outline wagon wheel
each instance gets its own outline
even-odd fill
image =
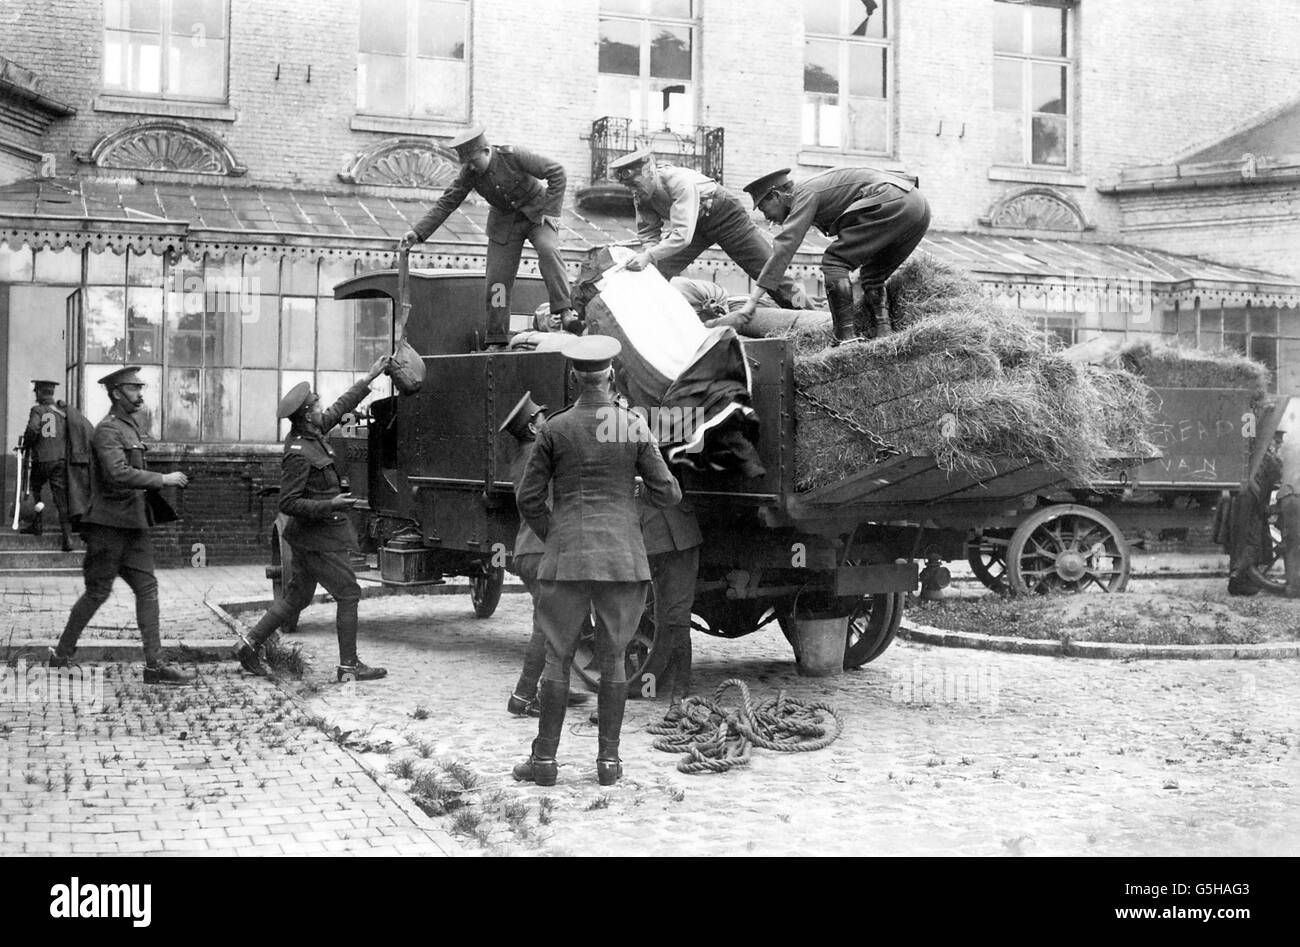
[[[491,568],[480,566],[479,570],[470,575],[470,595],[475,615],[479,618],[489,618],[495,611],[500,599],[504,578],[504,571],[502,567]]]
[[[1006,552],[1008,542],[1012,534],[1011,530],[997,529],[978,532],[967,542],[966,549],[967,560],[973,573],[987,588],[1000,594],[1008,592]]]
[[[654,592],[651,584],[647,593],[646,605],[637,629],[625,652],[624,665],[629,697],[640,697],[649,682],[653,679],[657,690],[657,682],[662,678],[670,656],[663,640],[657,636],[654,612]],[[584,624],[571,668],[587,686],[594,690],[598,688],[601,676],[596,649],[595,616],[588,616]]]
[[[1248,573],[1251,581],[1262,590],[1279,595],[1285,594],[1286,583],[1284,549],[1282,538],[1280,512],[1274,498],[1270,498],[1266,522],[1268,534],[1267,554],[1262,556],[1257,563],[1249,567]]]
[[[1130,557],[1128,545],[1118,527],[1106,516],[1085,506],[1073,505],[1057,505],[1041,509],[1026,519],[1014,532],[1007,546],[1008,582],[1012,594],[1089,591],[1095,588],[1105,592],[1121,592],[1126,587],[1130,569]]]
[[[859,668],[876,659],[887,650],[897,634],[903,614],[905,593],[878,593],[862,596],[846,619],[846,640],[844,668],[848,670]],[[778,615],[781,629],[788,642],[794,647],[793,626],[790,613],[786,611]]]

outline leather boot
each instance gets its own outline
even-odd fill
[[[855,310],[852,283],[847,277],[827,282],[826,288],[828,301],[831,311],[834,333],[834,345],[858,340],[860,336],[855,326]]]
[[[568,700],[568,682],[542,679],[538,687],[538,698],[540,709],[538,737],[533,741],[529,758],[512,769],[515,780],[532,782],[540,786],[552,786],[556,784],[558,767],[556,757]]]
[[[857,325],[858,334],[869,339],[891,335],[893,330],[886,304],[886,294],[884,285],[863,286],[863,295],[859,309],[860,319]]]
[[[607,680],[602,676],[597,697],[599,719],[597,769],[598,781],[601,786],[613,785],[623,774],[619,752],[619,744],[627,694],[627,682]]]
[[[386,677],[387,669],[380,667],[370,667],[361,662],[357,655],[358,600],[344,600],[337,603],[336,622],[340,656],[340,661],[336,670],[337,680],[341,683],[376,680]]]
[[[39,536],[43,534],[43,512],[38,511],[33,514],[30,524],[26,527],[19,530],[20,533]]]

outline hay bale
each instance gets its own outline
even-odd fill
[[[1270,391],[1271,373],[1263,364],[1234,351],[1223,349],[1207,350],[1156,340],[1132,340],[1115,347],[1105,363],[1120,366],[1141,376],[1147,384],[1157,387],[1243,388],[1251,390],[1256,401],[1266,397]]]
[[[978,282],[963,271],[924,252],[914,252],[890,278],[887,283],[887,295],[893,326],[897,329],[905,328],[924,320],[969,309],[972,300],[984,298]]]

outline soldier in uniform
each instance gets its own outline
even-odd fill
[[[526,238],[537,253],[539,269],[548,290],[550,310],[565,329],[579,321],[571,306],[568,276],[561,256],[558,229],[566,184],[565,170],[559,163],[521,148],[505,145],[490,145],[482,128],[474,128],[451,141],[461,161],[461,173],[433,207],[402,239],[398,248],[408,248],[429,238],[474,190],[491,205],[487,223],[488,244],[486,266],[487,345],[497,348],[509,342],[510,297]]]
[[[294,552],[282,599],[278,598],[236,650],[235,655],[247,672],[265,675],[260,651],[268,638],[282,623],[310,604],[319,582],[337,602],[336,622],[340,656],[337,672],[338,681],[366,681],[386,677],[386,669],[364,665],[357,656],[358,605],[361,595],[348,555],[359,548],[356,533],[346,512],[357,500],[344,492],[325,434],[368,395],[370,383],[389,368],[390,356],[383,356],[373,364],[369,372],[326,410],[320,408],[320,398],[305,381],[292,388],[279,403],[277,418],[291,420],[291,430],[284,445],[279,511],[291,517],[284,536]]]
[[[533,626],[521,675],[507,704],[508,713],[518,716],[540,716],[540,706],[537,695],[539,681],[545,664],[546,638],[537,620],[536,611],[539,588],[537,575],[545,545],[521,517],[512,554],[512,568],[524,584],[534,603]],[[512,482],[519,484],[539,432],[546,423],[546,406],[534,403],[530,391],[524,394],[499,428],[499,432],[507,432],[519,442],[520,450],[511,464]],[[585,693],[570,689],[568,702],[572,705],[585,703],[588,698]]]
[[[772,249],[737,198],[712,179],[694,170],[667,165],[658,167],[648,147],[618,158],[608,166],[618,181],[633,190],[638,236],[645,247],[626,267],[634,272],[653,264],[666,279],[678,276],[709,248],[717,245],[753,279],[757,279],[772,256]],[[793,281],[781,277],[767,291],[781,309],[805,308],[806,296]]]
[[[668,698],[670,704],[667,717],[670,721],[680,717],[682,700],[690,694],[692,681],[691,617],[698,571],[700,548],[704,541],[690,500],[683,499],[678,506],[659,509],[643,501],[640,512],[641,528],[652,576],[657,647],[659,635],[664,635],[669,658],[655,690]]]
[[[584,620],[593,608],[597,617],[597,652],[602,676],[598,692],[599,738],[597,773],[600,785],[612,785],[622,774],[618,748],[627,689],[623,654],[639,623],[650,573],[640,529],[634,479],[639,473],[648,502],[660,507],[678,504],[682,495],[644,421],[614,403],[612,359],[621,351],[617,339],[585,335],[566,351],[573,363],[572,378],[579,393],[573,405],[552,415],[539,435],[515,495],[521,515],[546,546],[538,571],[539,588],[537,617],[547,641],[546,662],[539,690],[540,714],[538,735],[527,761],[514,767],[514,778],[547,786],[556,784],[556,754],[564,720],[571,664]],[[627,431],[627,437],[600,437],[598,430]],[[547,505],[548,490],[553,491],[553,508]]]
[[[746,305],[717,324],[739,324],[751,318],[763,291],[776,287],[812,225],[833,239],[823,254],[822,266],[837,344],[861,338],[889,334],[892,330],[885,307],[884,288],[886,280],[903,263],[924,237],[931,219],[928,203],[909,179],[870,168],[840,168],[821,173],[795,184],[786,168],[763,176],[745,186],[755,205],[769,220],[784,225],[774,241],[774,251]],[[855,307],[850,272],[857,268],[864,298],[860,307]]]
[[[1300,598],[1300,433],[1279,431],[1282,436],[1278,453],[1280,461],[1280,481],[1276,496],[1286,578],[1285,595],[1289,598]]]
[[[67,412],[55,400],[55,390],[59,382],[47,380],[33,380],[36,402],[31,411],[20,446],[32,455],[30,491],[36,501],[40,500],[43,487],[48,483],[59,517],[63,552],[72,550],[69,517],[66,445]],[[30,528],[23,531],[39,535],[43,533],[43,513],[37,511]]]
[[[108,415],[96,426],[92,441],[94,457],[90,504],[79,525],[87,547],[83,567],[86,589],[72,609],[57,646],[50,651],[49,667],[67,667],[74,653],[79,636],[103,602],[109,598],[115,577],[121,576],[133,590],[146,663],[143,680],[149,684],[190,684],[196,677],[161,661],[158,590],[149,530],[155,521],[154,508],[167,505],[158,497],[151,499],[145,493],[167,486],[184,488],[189,480],[183,472],[160,473],[147,470],[144,456],[147,450],[135,418],[143,404],[143,387],[136,365],[114,371],[99,380],[108,391],[112,406]]]

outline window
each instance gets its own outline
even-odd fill
[[[226,0],[105,0],[104,89],[131,95],[210,101],[225,101],[227,84],[227,32],[228,10]]]
[[[650,127],[686,131],[695,124],[695,93],[694,76],[695,34],[693,0],[600,0],[598,79],[598,114],[626,118]]]
[[[802,143],[809,147],[888,154],[892,151],[891,62],[891,24],[888,18],[892,0],[803,0],[805,37]]]
[[[308,380],[328,405],[381,355],[391,350],[392,308],[387,299],[335,301],[332,287],[355,274],[355,262],[208,256],[198,261],[184,258],[165,269],[163,258],[147,254],[105,252],[87,253],[84,319],[86,396],[88,413],[98,420],[108,409],[107,395],[93,381],[124,364],[143,364],[147,383],[145,429],[165,442],[275,442],[288,427],[278,427],[274,411],[279,398],[298,381]],[[389,392],[386,377],[375,382],[376,398]]]
[[[370,114],[437,120],[460,121],[468,120],[468,65],[469,3],[465,0],[361,0],[357,77],[357,111]]]
[[[1070,4],[1064,0],[994,0],[994,66],[993,89],[996,143],[994,160],[1000,164],[1065,168],[1070,164],[1071,142],[1069,91],[1072,78]]]

